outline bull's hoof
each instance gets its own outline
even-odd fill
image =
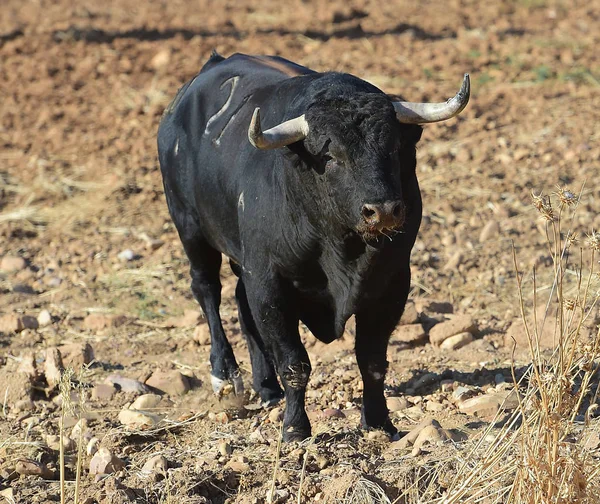
[[[364,418],[364,413],[361,418],[360,427],[365,430],[377,429],[385,431],[390,437],[392,441],[398,440],[398,431],[389,418],[390,417],[386,418],[383,422],[373,425],[374,424],[367,424]]]
[[[233,392],[237,396],[243,395],[244,389],[243,381],[241,376],[238,371],[238,373],[229,379],[225,380],[219,378],[211,374],[211,383],[213,391],[218,398],[231,394]]]
[[[298,442],[308,438],[311,436],[311,431],[310,427],[306,428],[304,427],[298,428],[291,426],[287,427],[284,427],[283,432],[283,441],[287,443],[290,442],[298,441]]]

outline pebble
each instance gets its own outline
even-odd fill
[[[440,383],[441,391],[444,392],[450,392],[454,390],[455,383],[454,380],[442,380]]]
[[[428,444],[438,444],[447,440],[450,439],[449,433],[437,425],[429,425],[424,427],[419,433],[413,445],[413,449],[411,453],[412,456],[416,456],[420,454],[424,446]]]
[[[330,463],[327,457],[325,457],[325,456],[320,454],[315,456],[315,461],[317,465],[317,467],[321,470],[327,467]]]
[[[170,49],[162,49],[153,56],[150,62],[151,68],[155,70],[159,70],[165,67],[170,63],[171,59],[171,53]]]
[[[448,260],[444,266],[442,270],[447,271],[455,270],[462,264],[464,257],[464,253],[460,250],[456,250],[453,254]]]
[[[254,443],[266,443],[266,439],[259,428],[258,428],[252,432],[249,437],[249,440]]]
[[[268,417],[270,422],[274,424],[277,424],[283,420],[283,409],[279,407],[274,407],[269,413]]]
[[[127,316],[122,315],[95,313],[90,313],[83,321],[84,328],[94,331],[119,327],[127,322]]]
[[[415,302],[409,299],[406,303],[402,316],[399,322],[400,325],[405,325],[416,324],[419,320],[419,314],[416,308]]]
[[[202,346],[210,345],[211,341],[211,338],[209,329],[208,324],[200,324],[195,327],[193,335],[193,340],[198,344]]]
[[[451,437],[448,432],[443,429],[437,420],[430,418],[426,418],[402,438],[398,441],[392,443],[392,447],[402,449],[417,445],[417,441],[419,450],[426,442],[433,442],[450,438]]]
[[[142,468],[142,473],[166,473],[168,466],[168,462],[166,458],[162,455],[154,455],[147,460],[144,464]]]
[[[0,270],[6,272],[14,272],[19,271],[25,269],[27,265],[25,260],[21,257],[15,256],[4,256],[0,261]]]
[[[473,341],[473,335],[469,332],[463,332],[458,334],[445,339],[444,339],[440,345],[440,348],[446,350],[455,350],[467,345]]]
[[[61,438],[57,435],[46,435],[45,438],[46,445],[53,450],[59,451],[60,449]],[[63,447],[66,452],[73,451],[76,447],[76,443],[69,437],[63,434],[62,441]]]
[[[86,452],[88,456],[92,456],[97,452],[99,448],[100,440],[96,437],[92,437],[87,444],[86,448]]]
[[[44,464],[28,459],[19,459],[16,465],[15,470],[18,474],[28,476],[39,476],[45,479],[54,479],[54,473]]]
[[[109,400],[113,397],[116,392],[116,387],[112,384],[101,383],[95,385],[92,390],[91,394],[92,400]]]
[[[244,460],[231,460],[225,465],[234,471],[237,472],[247,472],[250,468],[249,464],[248,463],[243,461]]]
[[[499,227],[498,222],[494,220],[489,220],[483,228],[480,234],[479,238],[479,242],[482,243],[491,239],[498,235],[499,231]]]
[[[160,420],[159,416],[148,414],[150,413],[129,409],[122,409],[118,416],[118,420],[124,425],[134,428],[139,428],[145,426],[153,426],[157,424]]]
[[[89,426],[88,425],[88,420],[85,418],[80,418],[71,431],[70,438],[77,442],[85,436],[88,431]]]
[[[134,251],[130,249],[126,249],[118,253],[117,257],[120,261],[125,262],[131,261],[135,259],[137,256]]]
[[[267,501],[271,504],[280,504],[288,501],[289,491],[284,489],[274,489],[269,488],[266,495]]]
[[[140,396],[131,404],[130,409],[135,410],[145,410],[157,408],[162,398],[159,394],[144,394]]]
[[[323,414],[324,418],[345,418],[345,416],[343,412],[339,409],[335,408],[327,408],[323,410]]]
[[[50,388],[55,388],[60,382],[64,368],[61,353],[56,347],[47,348],[46,357],[44,364],[44,373],[48,384]]]
[[[32,381],[36,381],[38,377],[37,367],[34,354],[30,352],[23,355],[17,371],[26,374]]]
[[[390,438],[390,436],[385,432],[381,430],[373,430],[368,432],[367,437],[369,440],[377,442],[389,442]]]
[[[24,315],[8,314],[0,317],[0,332],[7,334],[14,333],[18,333],[26,329],[38,329],[38,323],[35,317]]]
[[[402,397],[389,397],[386,399],[388,410],[391,412],[395,412],[404,410],[408,408],[409,404],[406,398]]]
[[[219,444],[219,451],[222,456],[228,456],[232,454],[233,450],[231,446],[228,442],[224,441]]]
[[[414,324],[400,325],[396,327],[391,336],[392,341],[398,341],[407,343],[416,344],[424,342],[427,340],[427,335],[421,323]]]
[[[89,471],[90,475],[105,474],[110,474],[119,471],[125,467],[125,463],[118,457],[114,455],[111,451],[106,448],[100,448],[93,456],[89,465]]]
[[[429,335],[431,343],[438,346],[445,340],[450,337],[462,333],[467,332],[472,333],[476,331],[476,326],[472,318],[468,315],[457,315],[451,319],[440,323],[431,328]]]
[[[446,407],[442,404],[436,401],[428,401],[426,404],[426,411],[433,412],[440,412],[446,409]]]
[[[94,352],[92,346],[86,342],[84,343],[75,343],[64,345],[58,347],[62,357],[63,364],[67,367],[71,367],[75,369],[81,368],[82,366],[90,364],[94,359]]]
[[[146,385],[166,394],[173,396],[182,396],[191,388],[187,377],[176,370],[166,371],[156,370],[146,382]]]
[[[52,316],[48,310],[42,310],[38,315],[37,320],[40,327],[43,327],[51,324],[52,322]]]
[[[145,394],[150,393],[150,389],[145,385],[137,380],[129,378],[114,374],[115,375],[109,375],[106,380],[109,383],[118,386],[122,392],[129,393]]]

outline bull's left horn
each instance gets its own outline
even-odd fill
[[[462,85],[458,93],[452,98],[442,103],[393,102],[393,104],[399,122],[404,123],[419,124],[435,122],[446,120],[456,116],[466,107],[470,97],[470,81],[469,74],[465,74]]]
[[[268,150],[283,147],[304,139],[309,134],[309,127],[304,115],[286,121],[263,132],[261,126],[260,113],[260,109],[258,106],[254,111],[248,131],[248,137],[251,144],[258,149]]]

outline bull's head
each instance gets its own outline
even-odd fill
[[[265,131],[261,129],[260,108],[255,109],[248,132],[249,141],[258,149],[275,149],[303,141],[303,147],[318,167],[323,193],[329,197],[322,200],[331,202],[344,221],[367,239],[401,229],[405,219],[405,208],[402,182],[408,172],[415,172],[415,147],[421,133],[420,124],[442,121],[458,115],[467,105],[470,94],[470,80],[466,73],[460,90],[454,97],[443,103],[394,102],[384,93],[355,93],[349,97],[321,99],[310,105],[305,114],[282,123]]]

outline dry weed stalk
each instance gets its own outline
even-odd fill
[[[571,229],[580,197],[559,186],[553,197],[533,194],[533,204],[546,223],[546,238],[553,265],[553,281],[542,320],[537,319],[538,306],[537,273],[533,270],[532,321],[527,315],[523,278],[518,268],[516,253],[513,249],[521,313],[532,362],[523,376],[518,381],[513,367],[514,388],[519,398],[519,405],[498,431],[493,428],[500,417],[500,412],[466,457],[459,461],[459,470],[444,495],[430,502],[449,504],[453,503],[576,504],[590,504],[600,502],[600,478],[599,449],[593,444],[589,445],[585,442],[598,426],[593,418],[598,405],[598,371],[600,363],[600,333],[596,325],[591,331],[588,324],[594,318],[600,293],[597,288],[597,257],[600,250],[600,234],[592,230],[585,244],[580,245]],[[556,306],[554,325],[555,351],[549,356],[542,351],[540,342],[548,333],[542,330],[552,304]],[[568,297],[567,268],[576,271],[577,279],[573,295]],[[562,227],[568,211],[570,215],[569,230],[565,233]],[[570,264],[571,256],[576,256],[577,265]]]

